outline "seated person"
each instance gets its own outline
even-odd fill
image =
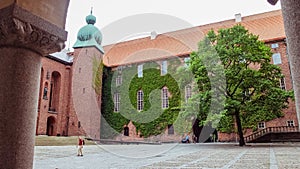
[[[189,136],[187,134],[186,137],[180,142],[185,143],[190,143],[189,138]]]

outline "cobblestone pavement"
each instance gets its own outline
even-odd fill
[[[84,157],[75,156],[77,151],[75,146],[45,147],[35,147],[34,169],[203,169],[288,169],[300,169],[300,143],[262,144],[249,144],[244,147],[240,147],[235,144],[217,143],[213,144],[173,144],[151,145],[110,145],[88,146],[84,146]]]

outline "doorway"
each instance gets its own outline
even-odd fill
[[[55,123],[55,118],[52,116],[51,116],[47,118],[47,128],[46,135],[50,136],[54,136],[55,135],[54,131]]]
[[[124,136],[129,136],[129,127],[124,127]]]

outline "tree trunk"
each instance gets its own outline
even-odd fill
[[[238,129],[239,141],[239,146],[244,146],[245,144],[244,138],[243,135],[241,120],[240,119],[240,115],[238,110],[235,111],[236,124]]]

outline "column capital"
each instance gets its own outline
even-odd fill
[[[0,46],[12,46],[16,47],[25,48],[36,52],[43,56],[59,51],[65,47],[64,42],[67,38],[67,32],[61,28],[27,11],[16,5],[12,5],[7,7],[0,10]]]

